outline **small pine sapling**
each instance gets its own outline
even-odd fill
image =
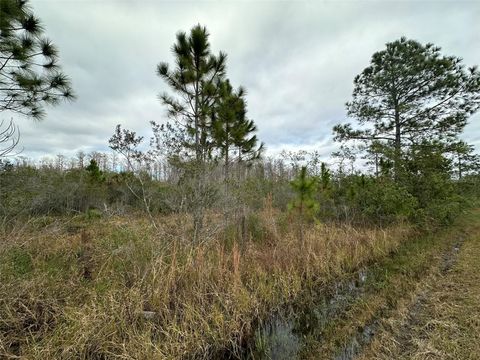
[[[315,218],[315,216],[319,209],[319,204],[315,197],[317,192],[318,184],[318,180],[316,177],[308,176],[306,167],[305,166],[301,168],[299,175],[290,183],[296,195],[295,199],[289,203],[289,210],[296,213],[298,221],[298,230],[300,242],[304,245],[304,240],[303,227],[306,222]]]

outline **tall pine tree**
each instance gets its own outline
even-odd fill
[[[226,54],[221,52],[216,56],[211,53],[209,38],[209,34],[206,28],[200,25],[195,25],[188,35],[184,32],[179,32],[176,37],[176,42],[173,47],[173,54],[175,58],[175,68],[171,69],[168,63],[163,62],[158,65],[157,70],[158,75],[163,78],[177,96],[173,96],[166,93],[160,95],[162,102],[167,106],[169,115],[186,133],[190,140],[184,145],[192,151],[197,162],[204,162],[209,156],[211,149],[210,129],[211,125],[211,108],[215,102],[218,94],[218,83],[223,77],[225,72]]]
[[[228,79],[219,84],[219,95],[217,101],[212,109],[212,136],[215,146],[219,151],[224,160],[225,174],[225,178],[228,179],[230,166],[232,159],[251,161],[259,157],[263,148],[263,144],[258,145],[258,141],[257,136],[253,134],[256,130],[254,122],[246,117],[247,109],[246,111],[245,90],[240,87],[236,92],[232,87]]]
[[[348,115],[356,120],[360,126],[355,129],[349,124],[335,126],[336,139],[342,141],[356,139],[371,144],[385,144],[384,149],[393,148],[384,155],[393,161],[397,180],[402,170],[402,158],[408,147],[431,141],[449,143],[456,141],[456,137],[465,127],[468,117],[480,108],[480,75],[475,67],[466,69],[459,57],[441,55],[440,48],[430,44],[423,45],[416,41],[402,38],[396,41],[386,44],[386,49],[374,54],[368,67],[354,79],[353,99],[347,105]]]

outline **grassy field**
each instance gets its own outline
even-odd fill
[[[84,216],[73,218],[41,218],[5,233],[0,245],[0,357],[34,359],[161,359],[222,357],[226,348],[233,357],[238,345],[252,340],[257,322],[288,303],[308,303],[306,295],[332,282],[347,277],[358,269],[368,267],[369,273],[364,292],[338,318],[307,336],[301,358],[332,358],[357,335],[360,329],[373,324],[376,334],[371,347],[365,346],[365,358],[395,358],[409,348],[406,358],[426,349],[435,349],[443,354],[472,354],[476,335],[478,341],[478,319],[473,315],[478,309],[478,265],[474,261],[480,250],[479,244],[471,237],[479,228],[478,211],[450,228],[429,236],[421,235],[408,225],[399,224],[386,228],[359,228],[311,223],[305,231],[304,246],[298,242],[296,226],[291,226],[286,216],[267,206],[248,221],[250,240],[240,244],[232,240],[230,232],[212,232],[210,240],[194,247],[190,246],[188,220],[180,216],[171,216],[158,219],[159,229],[155,231],[144,217],[93,218]],[[446,282],[429,291],[418,322],[409,322],[408,331],[419,338],[406,341],[409,345],[396,349],[397,335],[404,333],[405,321],[396,318],[407,314],[412,300],[436,277]],[[467,238],[458,263],[452,266],[445,257],[457,243],[460,235]],[[449,342],[449,338],[457,332],[459,325],[465,335]],[[209,222],[212,226],[224,220],[211,215]],[[431,310],[439,322],[429,322]],[[445,273],[443,263],[454,269]]]
[[[84,216],[66,219],[42,218],[31,222],[5,234],[0,242],[0,357],[35,359],[104,359],[108,358],[139,359],[210,358],[223,349],[235,350],[237,344],[244,342],[253,334],[256,321],[289,302],[294,302],[307,288],[314,288],[338,278],[371,261],[385,258],[411,237],[413,229],[401,224],[384,229],[312,224],[305,231],[304,246],[299,243],[296,226],[290,226],[284,215],[267,206],[264,210],[248,219],[250,240],[240,244],[232,240],[228,232],[215,232],[208,241],[194,247],[188,242],[189,230],[187,220],[178,215],[158,219],[159,229],[154,231],[145,218],[106,218],[90,219]],[[223,221],[212,216],[209,221],[213,229],[216,222]]]

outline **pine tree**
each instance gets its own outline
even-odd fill
[[[90,177],[90,179],[94,182],[100,182],[104,181],[104,178],[103,173],[100,169],[96,160],[92,159],[89,164],[85,169],[88,173]]]
[[[480,75],[476,68],[465,69],[460,58],[441,55],[440,48],[430,44],[422,45],[418,41],[402,39],[386,44],[386,49],[374,54],[368,67],[354,79],[353,100],[346,105],[349,116],[357,120],[360,127],[355,129],[349,124],[335,126],[336,139],[342,141],[356,139],[368,143],[377,142],[386,145],[384,149],[393,148],[394,151],[385,154],[394,164],[395,175],[398,179],[402,170],[403,155],[408,147],[427,141],[453,142],[466,125],[468,117],[480,108]]]
[[[289,205],[289,209],[294,211],[297,213],[299,221],[299,236],[302,246],[304,241],[303,230],[303,223],[310,218],[314,217],[319,208],[319,204],[315,198],[317,192],[318,182],[318,178],[308,176],[307,169],[304,165],[298,175],[290,184],[296,195],[296,197]]]
[[[218,83],[223,77],[225,72],[226,54],[221,52],[216,56],[211,53],[209,39],[209,34],[206,28],[196,24],[190,31],[188,36],[185,32],[180,32],[176,35],[177,40],[173,47],[173,53],[176,65],[174,69],[170,69],[169,65],[164,62],[160,63],[157,68],[158,75],[163,78],[177,96],[172,96],[166,93],[160,95],[161,101],[167,106],[169,115],[181,129],[185,129],[185,133],[191,139],[184,144],[192,151],[197,162],[204,162],[209,156],[211,149],[210,129],[211,125],[211,109],[216,100],[218,93]]]
[[[234,91],[228,79],[219,84],[219,96],[217,101],[212,109],[212,136],[215,148],[217,148],[224,160],[225,172],[225,178],[229,179],[229,170],[232,159],[235,155],[231,152],[237,152],[238,160],[250,161],[259,157],[263,148],[263,144],[257,147],[258,141],[257,136],[251,134],[257,130],[254,121],[246,118],[246,102],[244,98],[245,92],[243,88]]]
[[[458,179],[461,180],[465,176],[480,170],[480,155],[474,153],[475,149],[474,146],[469,144],[464,141],[459,141],[451,146],[450,150],[454,158],[453,161],[456,168],[456,174]]]
[[[72,100],[74,97],[69,78],[61,72],[58,62],[58,51],[54,44],[43,35],[43,28],[39,19],[34,16],[26,0],[0,0],[0,111],[11,111],[38,119],[42,118],[45,113],[43,105],[47,104],[54,105],[63,99]]]
[[[325,190],[329,188],[331,184],[331,173],[327,166],[324,162],[321,163],[320,176],[320,181],[322,189],[323,190]]]
[[[297,209],[299,213],[302,218],[309,215],[314,215],[315,211],[318,210],[318,204],[315,199],[315,195],[317,191],[318,179],[315,177],[308,176],[307,169],[304,165],[295,179],[290,182],[291,186],[297,196],[295,200],[289,205],[290,209]]]

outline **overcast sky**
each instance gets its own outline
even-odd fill
[[[47,109],[47,117],[41,122],[16,117],[22,133],[23,155],[36,158],[58,154],[72,155],[79,150],[90,151],[106,151],[108,139],[118,123],[149,137],[149,121],[166,121],[165,109],[158,100],[157,95],[166,89],[165,84],[154,72],[159,61],[172,62],[171,47],[179,30],[187,31],[197,22],[208,27],[213,52],[223,51],[228,54],[227,73],[233,84],[246,86],[249,116],[258,124],[259,136],[271,154],[283,149],[317,150],[327,157],[335,147],[332,141],[332,125],[346,120],[344,103],[351,98],[353,77],[367,66],[373,52],[384,49],[384,44],[404,36],[443,47],[443,54],[461,56],[468,67],[480,63],[480,1],[212,1],[193,1],[31,0],[32,7],[44,24],[47,34],[59,48],[61,61],[65,72],[70,75],[78,100]],[[480,148],[480,119],[478,115],[471,119],[463,137]]]

